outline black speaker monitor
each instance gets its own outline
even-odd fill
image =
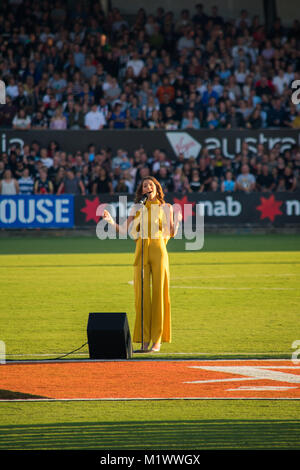
[[[114,312],[110,313],[99,312],[97,313],[90,313],[88,321],[87,330],[89,353],[91,359],[127,359],[132,357],[132,345],[128,321],[127,318],[126,313],[118,313]]]

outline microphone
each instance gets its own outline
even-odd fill
[[[145,204],[146,200],[147,201],[149,193],[145,193],[142,197],[140,201],[138,202],[141,204]]]

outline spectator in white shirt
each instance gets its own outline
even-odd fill
[[[85,125],[86,129],[93,130],[99,130],[103,128],[106,124],[106,121],[103,112],[98,110],[98,108],[97,104],[93,104],[91,109],[85,116]]]
[[[48,156],[47,148],[42,147],[40,151],[40,162],[43,164],[41,165],[47,167],[45,168],[50,168],[53,164],[53,159],[49,157]]]
[[[19,95],[18,86],[16,82],[14,76],[10,77],[8,86],[6,88],[6,94],[11,97],[12,101],[13,100]]]
[[[184,28],[183,30],[183,34],[179,39],[177,44],[177,48],[179,52],[181,52],[185,49],[189,51],[189,52],[193,50],[195,46],[195,43],[193,37],[193,32],[192,30],[188,28]]]
[[[290,82],[289,77],[284,71],[283,69],[280,69],[278,73],[279,74],[275,76],[272,81],[274,86],[276,87],[276,90],[280,96],[283,92],[286,87],[288,87]]]
[[[24,109],[20,109],[19,111],[14,118],[12,122],[13,128],[16,129],[30,129],[31,127],[31,120],[30,116],[27,116]]]
[[[141,74],[140,73],[144,66],[144,61],[139,58],[139,56],[138,52],[134,51],[132,54],[132,58],[127,62],[126,68],[131,67],[132,67],[134,74],[135,77],[137,77]]]

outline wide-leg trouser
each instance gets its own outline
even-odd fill
[[[143,338],[144,342],[171,342],[171,314],[169,288],[169,261],[165,243],[163,239],[150,239],[146,245],[146,263],[144,263],[143,318]],[[142,341],[141,293],[141,258],[134,268],[134,281],[136,317],[134,330],[133,341],[138,343]]]

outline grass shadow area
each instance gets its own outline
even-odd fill
[[[0,426],[0,450],[7,450],[145,450],[149,449],[164,450],[176,449],[221,450],[264,450],[286,449],[293,450],[300,449],[299,435],[300,427],[300,420],[241,420],[220,419],[216,420],[169,421],[101,422],[62,423],[29,425],[12,425]]]
[[[133,253],[135,249],[135,242],[131,239],[113,239],[99,240],[96,236],[63,236],[57,235],[54,231],[53,236],[41,235],[40,231],[35,234],[14,236],[2,236],[0,244],[0,254],[50,254],[79,253]],[[228,252],[251,251],[300,251],[300,235],[282,234],[213,234],[209,233],[204,235],[204,243],[201,252]],[[186,242],[191,242],[184,239],[171,239],[168,243],[168,252],[182,252],[186,251]]]

